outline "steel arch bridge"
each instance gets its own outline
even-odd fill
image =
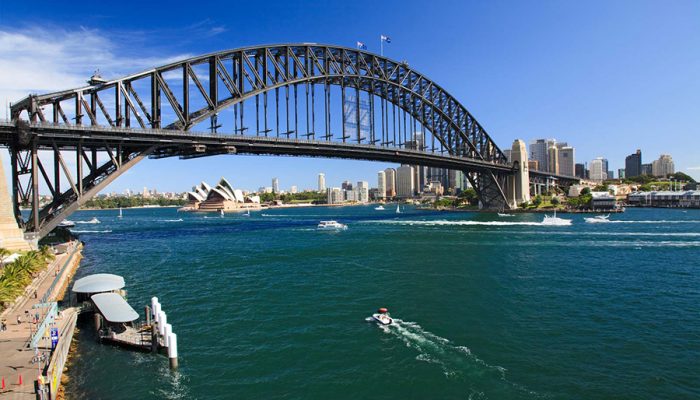
[[[296,155],[387,161],[460,170],[465,172],[485,207],[501,209],[508,206],[506,191],[507,180],[515,171],[499,148],[468,110],[436,83],[414,70],[407,64],[356,49],[305,43],[248,47],[213,53],[184,60],[118,79],[106,81],[95,75],[86,87],[39,95],[31,95],[11,106],[12,122],[0,124],[0,143],[10,149],[15,216],[28,234],[43,237],[68,215],[143,158],[181,157],[188,158],[225,154],[263,154]],[[41,200],[39,194],[40,180],[48,189],[51,198]],[[25,222],[20,212],[22,205],[31,206],[31,214]]]

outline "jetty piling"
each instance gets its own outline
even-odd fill
[[[174,370],[178,368],[178,364],[177,341],[177,335],[174,333],[170,333],[168,340],[169,344],[168,351],[169,362],[170,368]]]

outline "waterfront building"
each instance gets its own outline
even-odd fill
[[[347,180],[343,182],[342,181],[341,188],[343,190],[352,190],[353,188],[353,186],[351,182]]]
[[[607,179],[614,179],[614,171],[612,170],[608,170],[607,173]]]
[[[508,161],[512,163],[512,153],[511,149],[504,149],[503,152],[504,155]]]
[[[449,175],[448,190],[454,194],[457,194],[466,189],[466,177],[463,171],[457,170],[449,170]]]
[[[642,175],[642,154],[640,149],[637,149],[636,153],[630,155],[626,157],[625,162],[625,176],[628,178],[636,177],[637,176]]]
[[[392,168],[388,168],[384,170],[386,178],[386,197],[390,199],[396,196],[397,183],[396,180],[396,169]]]
[[[415,172],[412,166],[408,165],[403,165],[396,170],[397,180],[397,196],[400,198],[410,198],[414,196],[415,190]]]
[[[548,150],[548,156],[547,154],[548,162],[548,172],[555,174],[559,174],[559,162],[558,149],[556,145],[551,145]]]
[[[651,162],[646,164],[642,164],[641,169],[641,175],[643,175],[652,176],[653,170]]]
[[[627,177],[626,173],[626,169],[622,168],[621,168],[619,169],[618,170],[618,178],[621,179],[625,179]]]
[[[529,159],[537,161],[538,170],[541,171],[547,172],[549,167],[549,148],[556,145],[556,139],[536,139],[529,144],[530,155]]]
[[[327,188],[327,203],[330,204],[339,204],[343,202],[344,200],[343,192],[341,188],[335,187],[331,188]]]
[[[386,173],[384,170],[378,172],[378,178],[377,195],[377,199],[382,199],[386,198],[387,194]]]
[[[591,161],[589,170],[590,175],[590,179],[597,182],[601,182],[607,179],[607,171],[604,167],[604,160],[601,156]]]
[[[700,190],[689,190],[687,191],[663,191],[641,192],[636,192],[630,193],[627,197],[627,203],[636,206],[663,207],[700,208]]]
[[[290,193],[293,194],[299,193],[298,192],[298,187],[296,185],[292,185],[290,189]]]
[[[428,167],[427,170],[426,183],[431,184],[429,183],[436,182],[440,182],[443,188],[448,187],[449,185],[449,170],[444,168]],[[417,186],[417,191],[419,191],[423,188]]]
[[[200,203],[206,200],[211,190],[212,189],[210,185],[203,181],[200,184],[200,185],[192,187],[192,191],[186,193],[186,198],[188,202],[186,207],[190,209],[194,210],[199,208]]]
[[[656,177],[665,177],[675,172],[674,167],[674,163],[670,155],[662,154],[659,159],[652,162],[652,175]]]
[[[275,178],[272,179],[272,192],[276,194],[278,194],[280,193],[279,186],[279,179],[275,177]]]
[[[528,160],[528,169],[534,171],[538,171],[539,169],[539,161],[537,160]]]
[[[608,179],[608,174],[609,168],[608,161],[606,158],[602,158],[602,169],[605,174],[605,178],[603,179]]]
[[[318,176],[318,192],[324,192],[326,191],[325,174],[323,173],[319,173]]]
[[[357,191],[353,190],[345,190],[341,189],[341,190],[343,194],[343,200],[346,202],[354,202],[358,201]]]
[[[356,197],[356,201],[360,202],[361,203],[368,203],[369,201],[369,185],[367,181],[358,181],[356,190],[357,194]]]
[[[199,204],[198,210],[205,211],[241,211],[247,209],[257,209],[261,208],[260,201],[260,197],[256,195],[252,196],[245,196],[240,189],[235,189],[223,176],[217,186],[210,190],[205,200]]]
[[[615,208],[616,204],[616,200],[615,196],[607,192],[591,192],[591,207],[595,210],[609,210]]]
[[[559,174],[566,176],[575,176],[575,149],[570,146],[563,146],[558,148],[558,154]]]
[[[586,165],[582,163],[578,163],[576,164],[575,165],[575,176],[582,179],[588,179]]]

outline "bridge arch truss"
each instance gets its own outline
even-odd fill
[[[232,153],[314,155],[381,160],[407,161],[415,154],[417,164],[448,167],[464,171],[486,207],[497,208],[508,207],[504,187],[513,170],[502,152],[479,123],[464,106],[437,84],[406,64],[357,49],[313,44],[284,44],[242,48],[191,58],[114,80],[91,79],[89,86],[46,94],[30,96],[10,107],[15,128],[3,136],[3,142],[11,149],[16,214],[27,230],[43,236],[67,215],[124,171],[144,157],[158,158],[176,156],[187,158]],[[296,143],[295,151],[260,150],[249,143],[276,140]],[[333,149],[325,153],[313,152],[319,142],[345,147],[355,145],[355,156]],[[37,184],[42,178],[51,193],[51,199],[40,207]],[[26,222],[22,218],[18,207],[28,203],[34,211]],[[177,133],[207,131],[201,140],[183,137]],[[39,155],[53,153],[52,168],[44,168]],[[75,158],[72,174],[65,153],[71,152]],[[136,133],[150,131],[151,141]],[[67,188],[60,190],[61,180]],[[241,146],[245,140],[251,147]]]

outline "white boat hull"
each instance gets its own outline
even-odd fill
[[[381,325],[389,325],[393,324],[393,319],[387,315],[383,314],[376,313],[372,315],[372,319],[377,323]]]

